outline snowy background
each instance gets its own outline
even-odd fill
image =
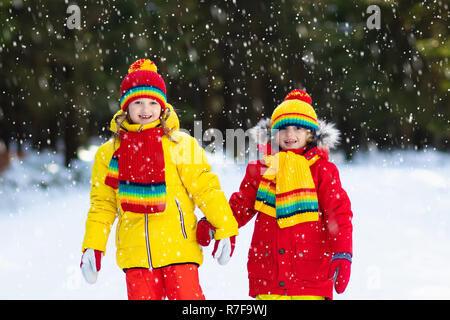
[[[148,58],[154,61],[167,86],[168,99],[175,106],[183,128],[193,128],[196,121],[202,120],[204,127],[217,128],[224,132],[228,128],[249,129],[263,117],[267,117],[293,88],[307,90],[321,119],[332,120],[342,133],[342,146],[331,158],[339,167],[343,185],[350,197],[354,214],[354,257],[351,280],[346,292],[336,299],[450,299],[450,191],[450,112],[448,94],[450,90],[448,1],[347,1],[342,0],[310,1],[293,0],[285,1],[128,1],[64,1],[14,0],[0,2],[0,171],[9,154],[26,154],[23,158],[13,158],[8,170],[0,173],[0,299],[126,299],[125,274],[116,266],[113,230],[97,283],[93,286],[85,283],[79,268],[85,221],[89,206],[90,178],[93,156],[100,142],[90,138],[108,135],[108,125],[120,99],[120,84],[131,63],[140,58]],[[205,249],[205,264],[200,268],[201,284],[208,299],[248,299],[247,254],[253,230],[253,221],[240,231],[235,254],[227,266],[219,266],[211,257],[211,248]],[[211,155],[210,160],[228,197],[239,188],[245,168]],[[381,152],[375,147],[402,151]],[[79,21],[80,29],[71,28]]]
[[[330,159],[338,165],[343,185],[350,197],[354,214],[354,258],[350,283],[344,295],[335,295],[335,299],[450,299],[450,223],[449,207],[450,155],[429,150],[420,151],[397,151],[386,153],[373,149],[367,153],[358,153],[350,163],[344,162],[342,154],[332,154]],[[85,219],[89,206],[89,178],[96,145],[89,148],[79,150],[79,160],[75,161],[70,169],[64,168],[62,155],[45,152],[39,154],[29,151],[23,159],[14,158],[9,169],[0,175],[0,299],[127,299],[124,273],[116,266],[115,257],[114,230],[110,235],[107,252],[96,285],[84,283],[79,267]],[[205,250],[205,261],[200,270],[200,281],[207,299],[248,299],[247,254],[253,230],[253,220],[240,231],[234,256],[228,265],[220,266],[211,257],[211,247]],[[245,168],[211,155],[210,161],[228,198],[237,189],[244,175]]]

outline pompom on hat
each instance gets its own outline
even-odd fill
[[[128,73],[122,82],[120,90],[121,90],[121,95],[120,106],[123,111],[125,111],[130,103],[135,100],[142,98],[156,99],[161,106],[163,111],[165,110],[167,101],[166,96],[166,88],[165,83],[161,76],[157,72],[157,68],[153,61],[146,59],[140,59],[129,66]]]
[[[288,93],[284,100],[274,111],[271,118],[271,131],[273,134],[275,130],[280,130],[289,126],[295,126],[304,128],[314,132],[319,129],[316,112],[311,105],[312,101],[311,97],[304,91],[299,89],[295,89]]]

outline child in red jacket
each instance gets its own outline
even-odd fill
[[[328,161],[328,148],[337,143],[338,133],[332,126],[324,124],[320,129],[316,114],[311,105],[311,99],[307,93],[301,90],[293,90],[273,112],[270,123],[271,127],[272,144],[276,143],[281,151],[275,153],[269,142],[262,150],[266,153],[262,160],[253,161],[248,164],[245,175],[238,192],[233,193],[229,201],[235,217],[241,228],[256,215],[255,226],[248,257],[249,295],[258,299],[332,299],[333,283],[337,293],[342,293],[349,282],[352,253],[352,214],[350,201],[340,182],[338,170],[335,165]],[[202,221],[197,234],[200,243],[209,238],[207,221]],[[327,132],[323,132],[324,128],[329,128],[335,135],[335,139]]]

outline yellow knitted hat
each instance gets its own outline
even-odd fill
[[[311,97],[304,91],[299,89],[297,89],[290,92],[283,101],[274,111],[271,118],[271,128],[272,132],[275,130],[280,130],[286,127],[291,126],[303,127],[312,131],[315,131],[319,129],[316,112],[311,105],[312,101]]]

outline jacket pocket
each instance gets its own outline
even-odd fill
[[[180,203],[176,197],[174,198],[179,212],[179,215],[181,227],[181,231],[183,235],[184,239],[187,239],[187,236],[185,226],[184,215],[182,211]]]
[[[274,260],[271,244],[259,241],[251,244],[249,251],[247,267],[248,269],[249,278],[258,279],[262,279],[273,280],[274,276]]]
[[[330,264],[330,254],[325,251],[323,247],[317,244],[312,244],[305,247],[297,247],[294,254],[293,259],[295,279],[298,281],[322,281],[327,280],[329,266]]]

